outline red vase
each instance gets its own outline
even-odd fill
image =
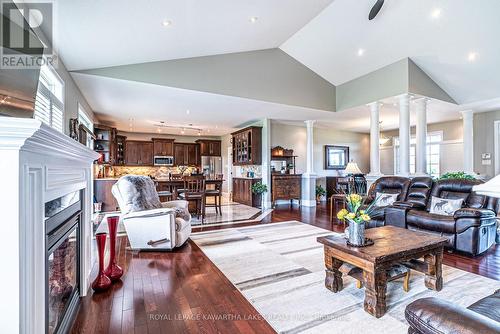
[[[117,227],[119,220],[119,216],[109,216],[107,219],[110,241],[110,257],[108,266],[104,272],[109,278],[113,281],[120,279],[123,274],[123,269],[116,264],[116,241]]]
[[[99,270],[98,274],[96,278],[92,284],[92,288],[96,291],[102,291],[106,290],[110,287],[112,283],[110,278],[104,273],[104,255],[107,233],[96,233],[96,239],[98,251],[99,263]]]

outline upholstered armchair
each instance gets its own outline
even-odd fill
[[[176,247],[183,245],[189,237],[191,232],[191,217],[188,211],[188,202],[181,200],[161,203],[153,181],[149,177],[134,175],[128,175],[120,178],[112,188],[112,193],[119,205],[122,214],[121,218],[127,232],[131,248],[139,250],[170,250]]]

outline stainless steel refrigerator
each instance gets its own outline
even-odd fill
[[[218,174],[223,174],[222,167],[222,158],[220,157],[208,156],[202,156],[201,159],[201,164],[202,170],[204,175],[212,177],[214,177]]]

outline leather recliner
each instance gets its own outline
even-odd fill
[[[410,184],[407,197],[404,201],[397,202],[392,206],[385,209],[385,224],[436,234],[448,238],[448,247],[474,256],[482,253],[494,244],[496,233],[496,215],[498,211],[498,203],[496,199],[474,193],[471,187],[482,182],[475,180],[450,179],[433,182],[428,178],[414,178]],[[464,199],[463,207],[450,216],[441,215],[430,213],[430,205],[432,196],[449,199]]]
[[[376,193],[383,193],[398,194],[397,200],[400,201],[406,199],[408,190],[411,180],[405,177],[391,176],[387,176],[385,177],[381,177],[374,182],[370,187],[362,209],[366,209],[376,198]],[[370,228],[384,226],[385,212],[385,207],[372,207],[371,217],[371,221],[367,224],[367,228]]]
[[[500,289],[492,295],[486,297],[478,301],[466,308],[437,298],[424,298],[416,300],[407,306],[405,310],[405,317],[410,326],[408,332],[410,334],[450,334],[454,333],[469,334],[478,333],[487,334],[500,333]]]

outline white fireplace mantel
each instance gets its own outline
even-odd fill
[[[88,289],[91,263],[92,228],[90,220],[92,200],[92,163],[99,157],[95,152],[65,135],[34,119],[0,117],[0,211],[2,215],[0,237],[0,257],[3,270],[0,276],[0,286],[3,292],[0,307],[0,322],[2,326],[2,333],[45,333],[45,241],[44,204],[49,201],[75,191],[84,189],[83,205],[82,228],[80,293],[84,295]]]

